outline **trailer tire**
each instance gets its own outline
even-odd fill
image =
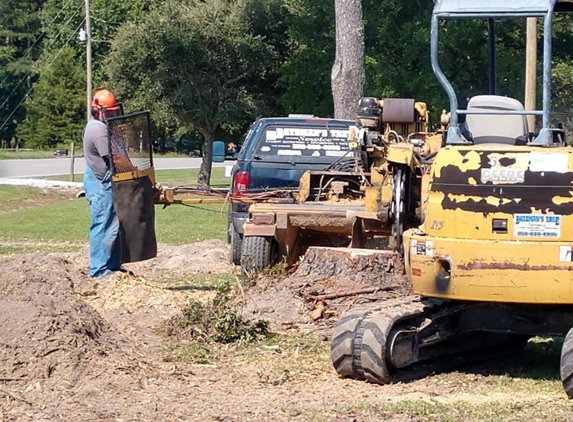
[[[230,222],[228,230],[229,236],[230,251],[230,255],[229,260],[231,264],[237,265],[241,265],[241,255],[242,243],[243,239],[241,234],[237,232],[232,222]]]
[[[241,252],[241,270],[243,274],[249,274],[255,272],[259,272],[265,268],[270,267],[273,263],[273,246],[275,242],[273,237],[253,236],[244,236],[243,238]]]
[[[566,393],[569,398],[573,398],[573,327],[568,332],[564,340],[561,352],[560,369],[560,373],[563,386]]]

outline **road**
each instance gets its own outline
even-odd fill
[[[26,159],[0,160],[0,178],[16,178],[23,177],[28,178],[67,174],[70,174],[71,158],[49,158],[47,159]],[[171,169],[200,168],[202,158],[154,158],[154,165],[156,170]],[[85,169],[85,162],[84,158],[75,158],[74,173],[84,173]],[[223,163],[213,163],[213,167],[218,167],[233,166],[233,161],[227,161]]]

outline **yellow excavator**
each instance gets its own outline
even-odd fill
[[[357,306],[341,316],[334,329],[330,354],[335,370],[342,376],[383,384],[416,378],[451,369],[475,359],[494,358],[522,349],[532,336],[565,336],[561,356],[561,377],[566,394],[573,398],[573,149],[565,144],[563,129],[553,125],[555,116],[572,114],[551,109],[551,63],[553,13],[573,11],[573,2],[556,0],[472,0],[436,0],[431,19],[431,62],[436,77],[449,97],[451,115],[444,146],[434,155],[427,178],[427,188],[422,190],[422,224],[403,231],[403,256],[405,271],[412,285],[414,296]],[[525,110],[520,101],[495,94],[474,96],[465,109],[460,109],[455,90],[440,68],[438,57],[439,29],[443,19],[485,19],[491,27],[498,19],[535,17],[543,19],[542,110]],[[535,133],[528,128],[526,115],[536,116],[541,122],[541,129]],[[394,190],[394,209],[402,200],[399,190]]]

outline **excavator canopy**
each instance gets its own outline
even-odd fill
[[[573,11],[573,1],[569,0],[522,0],[518,1],[512,0],[437,0],[434,13],[441,18],[484,17],[502,17],[537,16],[541,17],[552,11]]]

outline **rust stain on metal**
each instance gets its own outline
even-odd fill
[[[455,269],[467,271],[478,270],[508,270],[531,271],[573,271],[573,266],[545,265],[529,265],[528,263],[500,262],[471,261],[465,264],[457,264]]]
[[[352,225],[352,220],[338,215],[309,215],[300,214],[289,216],[291,225],[299,227],[346,227],[350,228]]]

